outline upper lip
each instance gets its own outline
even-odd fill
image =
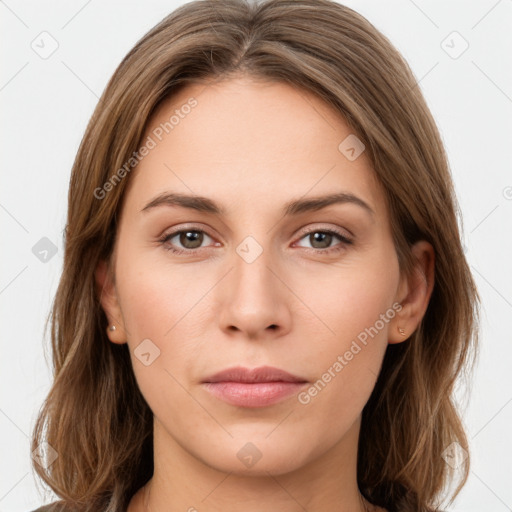
[[[216,382],[235,382],[250,383],[273,382],[307,382],[307,380],[275,367],[267,366],[263,366],[251,369],[239,366],[226,369],[206,378],[203,382],[215,383]]]

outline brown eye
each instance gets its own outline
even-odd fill
[[[179,242],[187,249],[194,249],[200,247],[202,243],[204,237],[202,232],[198,231],[183,231],[179,233]]]
[[[353,244],[353,241],[340,232],[332,230],[324,230],[316,229],[303,234],[301,240],[307,239],[311,247],[301,246],[318,252],[327,253],[333,251],[341,250],[347,246]],[[333,243],[337,239],[342,243]]]
[[[170,251],[177,254],[181,254],[189,252],[192,253],[196,250],[204,248],[202,245],[206,238],[212,240],[211,237],[202,230],[190,229],[182,229],[165,235],[160,241],[165,248]]]
[[[308,235],[311,244],[313,248],[320,249],[331,247],[330,246],[333,239],[333,235],[329,233],[317,231]]]

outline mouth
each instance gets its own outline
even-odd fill
[[[216,398],[235,406],[244,407],[264,407],[272,405],[292,396],[308,384],[306,379],[274,367],[265,366],[253,369],[238,367],[230,368],[217,373],[205,379],[202,383],[205,389]]]

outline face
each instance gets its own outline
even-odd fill
[[[242,78],[190,85],[158,108],[143,138],[151,147],[134,171],[123,202],[114,254],[115,286],[103,288],[102,303],[109,319],[118,328],[109,338],[116,343],[128,343],[137,384],[154,414],[159,441],[179,448],[208,466],[228,472],[283,473],[303,466],[334,449],[344,450],[356,442],[361,412],[373,389],[388,342],[399,341],[395,333],[404,292],[384,197],[364,150],[359,156],[353,133],[341,117],[318,98],[283,83],[271,83]],[[298,382],[276,384],[277,376],[261,375],[268,384],[242,383],[237,376],[226,377],[216,384],[205,384],[213,374],[234,367],[255,368],[271,366],[294,375]],[[203,201],[184,198],[199,195]]]

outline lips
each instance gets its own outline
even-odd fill
[[[217,373],[203,380],[203,387],[213,396],[231,405],[242,407],[266,407],[279,402],[296,394],[308,384],[308,380],[274,367],[266,366],[252,369],[240,367],[230,368]]]
[[[273,382],[290,382],[303,383],[308,381],[306,379],[293,375],[283,370],[274,367],[264,366],[252,369],[248,369],[240,366],[227,369],[217,373],[205,379],[203,382],[207,383],[228,382],[254,383]]]

